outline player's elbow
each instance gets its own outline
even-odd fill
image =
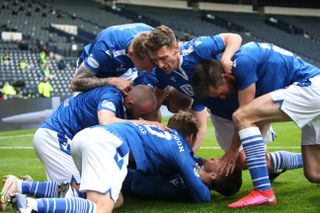
[[[233,38],[239,42],[241,45],[242,41],[242,37],[238,34],[233,34]]]

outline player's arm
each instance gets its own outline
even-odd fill
[[[231,147],[227,150],[221,159],[222,159],[220,166],[220,173],[223,174],[227,175],[233,171],[234,170],[239,153],[239,149],[241,145],[241,144],[237,128],[234,129]],[[256,88],[256,84],[254,83],[242,90],[238,91],[238,96],[239,106],[241,106],[249,103],[255,98]]]
[[[100,125],[104,125],[109,124],[113,122],[122,122],[126,120],[119,118],[117,118],[115,113],[111,111],[107,110],[99,110],[98,113],[98,117],[99,123]]]
[[[225,49],[221,57],[221,64],[223,67],[226,73],[227,73],[231,74],[232,68],[232,63],[231,59],[235,52],[240,48],[242,41],[242,39],[240,35],[232,33],[222,33],[218,35],[222,38],[225,46]]]
[[[180,152],[173,152],[175,153],[172,157],[171,162],[172,160],[172,165],[174,165],[181,176],[186,187],[188,188],[191,195],[195,203],[201,203],[210,202],[211,198],[211,196],[209,188],[204,184],[200,178],[200,176],[196,167],[197,164],[190,153],[190,148],[188,144],[186,144],[188,143],[184,144],[184,151]]]
[[[129,81],[116,77],[100,78],[96,77],[94,73],[89,70],[85,67],[84,63],[82,63],[78,68],[76,72],[76,74],[71,81],[71,85],[70,86],[72,91],[82,91],[82,92],[101,86],[109,85],[117,87],[120,90],[125,94],[131,89],[131,81]]]
[[[193,198],[194,202],[199,203],[203,203],[210,202],[211,198],[210,190],[209,189],[201,180],[195,173],[195,168],[191,166],[193,164],[187,163],[186,163],[184,167],[181,168],[181,176],[185,184],[185,185],[189,190]]]
[[[197,134],[196,140],[193,145],[191,145],[192,148],[194,153],[196,153],[199,149],[204,139],[207,129],[208,113],[207,108],[205,108],[201,111],[192,111],[196,118],[197,118],[199,127],[199,130]]]

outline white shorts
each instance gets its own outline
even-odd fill
[[[274,102],[281,102],[281,106],[280,109],[290,117],[302,130],[302,145],[320,144],[320,93],[320,74],[308,80],[312,84],[305,86],[300,86],[299,83],[295,83],[284,89],[280,89],[269,93],[271,97]]]
[[[81,174],[81,178],[80,191],[95,191],[103,194],[110,193],[111,198],[116,202],[119,196],[124,179],[127,174],[127,170],[129,151],[127,143],[123,143],[118,137],[110,133],[102,127],[96,127],[94,128],[87,128],[79,132],[74,138],[71,143],[71,152],[75,163]]]
[[[80,175],[75,165],[71,156],[65,153],[60,150],[58,141],[57,132],[51,130],[46,128],[39,128],[35,133],[33,137],[33,146],[35,150],[37,155],[41,161],[45,169],[46,175],[48,181],[56,181],[58,182],[69,181],[73,178],[79,183],[80,179]]]
[[[235,127],[233,121],[211,114],[211,120],[213,124],[216,137],[218,143],[221,148],[225,151],[227,151],[231,146],[232,142],[233,134]],[[275,133],[272,128],[271,125],[269,129],[269,130],[264,138],[264,142],[267,143],[274,141],[275,137]],[[242,150],[243,149],[241,145],[240,150]]]

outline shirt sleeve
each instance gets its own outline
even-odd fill
[[[108,66],[108,65],[112,59],[112,57],[110,53],[108,55],[108,51],[103,43],[99,42],[95,44],[91,53],[84,61],[84,65],[92,72],[96,75],[100,73],[103,68],[104,72]]]
[[[233,66],[232,70],[236,80],[238,89],[240,91],[245,89],[254,83],[258,80],[256,72],[258,68],[257,69],[257,64],[255,60],[252,58],[248,56],[243,55],[239,55],[233,62]]]
[[[109,92],[106,92],[100,97],[97,111],[103,110],[107,110],[112,112],[116,114],[116,113],[118,106],[120,106],[122,101],[122,97],[116,93],[111,92],[107,91]]]
[[[216,60],[220,60],[222,54],[225,49],[225,46],[221,36],[217,35],[215,36],[206,36],[198,37],[194,42],[194,49],[198,56],[199,56],[203,59],[205,59],[207,60],[212,58]]]
[[[192,104],[191,108],[193,111],[200,112],[204,110],[205,108],[205,106],[201,104],[196,102],[194,98],[194,102]]]
[[[184,182],[186,187],[187,187],[196,203],[210,202],[211,198],[211,195],[209,190],[207,186],[201,181],[200,177],[196,168],[196,162],[194,161],[192,156],[190,152],[192,148],[185,147],[183,152],[180,148],[180,150],[177,154],[174,162],[178,169]],[[187,146],[187,143],[183,144]]]

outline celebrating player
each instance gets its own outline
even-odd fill
[[[320,69],[304,61],[292,53],[277,46],[266,43],[256,43],[252,42],[243,45],[233,58],[233,64],[232,75],[225,73],[219,63],[214,61],[204,61],[197,67],[193,77],[193,88],[196,95],[200,97],[208,96],[225,98],[229,93],[237,92],[239,101],[240,107],[233,115],[233,120],[239,131],[240,139],[247,157],[248,166],[254,186],[254,190],[247,196],[228,206],[232,208],[238,208],[248,206],[253,206],[262,204],[275,205],[276,201],[269,179],[264,152],[264,145],[259,128],[263,128],[264,124],[276,121],[286,121],[293,120],[302,130],[302,152],[304,171],[305,175],[310,182],[320,182],[320,177],[319,156],[320,150],[318,142],[319,134],[320,96]],[[233,143],[231,148],[227,151],[224,157],[224,171],[227,172],[231,170],[238,154],[240,143]]]
[[[145,47],[145,42],[148,32],[152,30],[152,27],[142,23],[132,23],[121,25],[111,26],[101,31],[92,43],[86,46],[77,62],[77,72],[71,83],[71,89],[74,91],[86,91],[95,87],[107,85],[111,85],[116,87],[126,94],[132,88],[131,81],[137,76],[137,72],[129,68],[137,67],[141,71],[151,71],[153,64],[148,55],[147,49]]]

